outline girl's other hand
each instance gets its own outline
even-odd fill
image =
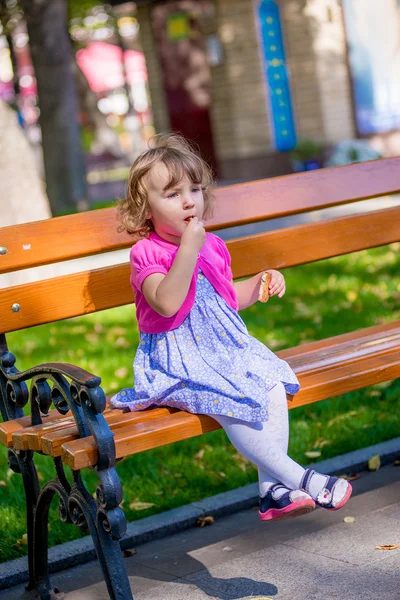
[[[267,272],[271,274],[271,280],[269,286],[269,295],[272,296],[276,295],[280,298],[285,294],[286,288],[285,279],[283,275],[279,271],[275,270],[268,270]]]
[[[193,217],[188,224],[182,236],[181,241],[181,245],[187,246],[191,248],[198,253],[206,241],[206,234],[203,222],[196,217]]]

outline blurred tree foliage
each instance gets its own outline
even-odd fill
[[[71,20],[77,18],[83,18],[94,8],[98,6],[102,6],[107,12],[107,3],[103,2],[100,0],[68,0],[69,17]]]

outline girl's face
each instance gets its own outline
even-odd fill
[[[181,237],[190,221],[190,217],[197,216],[201,221],[204,211],[204,199],[201,185],[192,183],[187,176],[174,186],[169,188],[170,175],[164,163],[158,163],[147,173],[147,194],[149,205],[149,213],[147,217],[152,221],[155,231],[160,237],[179,245]]]

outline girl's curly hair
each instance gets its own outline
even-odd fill
[[[179,183],[185,175],[195,184],[200,184],[202,188],[205,208],[203,218],[207,220],[213,216],[214,198],[213,192],[214,182],[211,168],[199,155],[191,144],[180,135],[170,134],[160,134],[150,140],[149,149],[139,155],[133,164],[129,173],[127,198],[119,200],[118,214],[121,224],[118,231],[126,231],[139,239],[146,237],[154,230],[151,220],[146,218],[149,210],[145,177],[154,165],[161,162],[165,165],[170,175],[168,187],[172,187]]]

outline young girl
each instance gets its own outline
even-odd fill
[[[182,137],[170,135],[157,137],[155,146],[138,157],[131,169],[128,184],[128,197],[120,202],[119,210],[122,226],[139,240],[130,250],[131,282],[136,298],[136,311],[140,335],[140,340],[134,363],[134,388],[122,390],[110,399],[113,406],[134,411],[157,406],[170,406],[191,412],[210,415],[220,423],[236,449],[258,467],[261,520],[275,520],[307,513],[318,505],[334,511],[347,503],[352,491],[348,481],[304,469],[288,457],[288,420],[287,395],[294,395],[299,389],[298,380],[288,364],[249,334],[237,311],[254,304],[258,298],[262,272],[245,281],[233,282],[229,253],[224,242],[214,234],[205,232],[203,221],[211,216],[213,206],[212,175],[208,166]],[[270,270],[269,294],[281,298],[285,292],[285,279],[279,271]]]

